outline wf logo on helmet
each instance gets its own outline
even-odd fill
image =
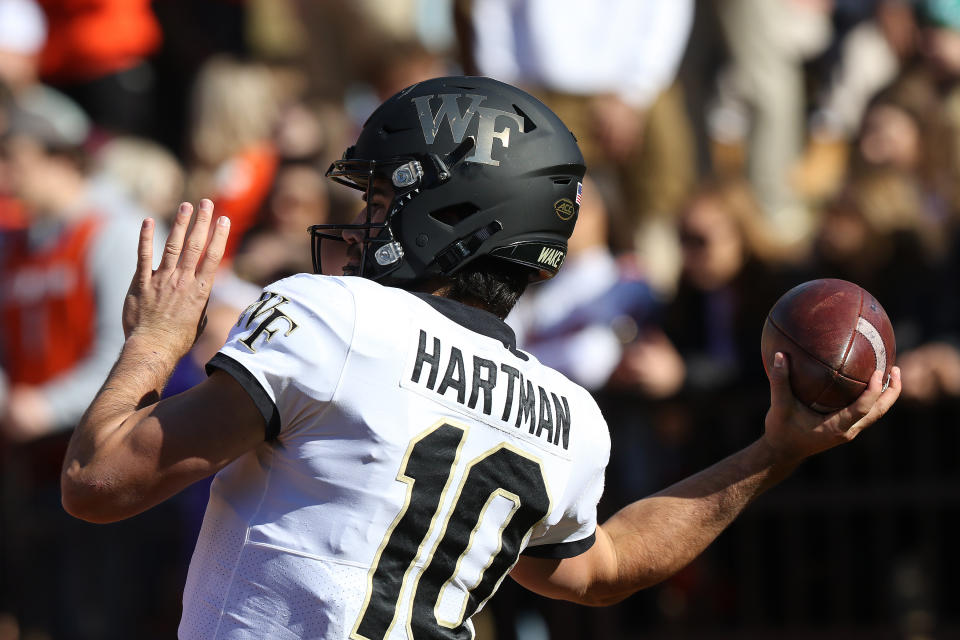
[[[461,115],[457,99],[463,94],[441,94],[420,96],[412,99],[417,109],[425,141],[429,146],[433,143],[444,121],[449,122],[454,144],[463,142],[468,127],[474,119],[478,118],[476,145],[473,154],[464,160],[499,167],[500,161],[492,159],[492,151],[494,140],[499,140],[503,148],[509,148],[510,130],[508,122],[500,131],[496,129],[498,117],[507,118],[516,126],[518,134],[524,132],[523,118],[518,114],[493,108],[479,106],[487,97],[482,95],[466,94],[471,102]],[[438,96],[441,102],[438,110],[434,114],[429,101]]]

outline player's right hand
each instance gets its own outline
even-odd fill
[[[206,306],[217,269],[223,256],[231,222],[224,215],[217,219],[211,236],[209,232],[213,214],[213,202],[204,198],[200,203],[192,229],[189,224],[195,208],[189,203],[181,203],[166,242],[158,269],[152,270],[154,221],[149,218],[143,221],[139,239],[137,268],[126,297],[123,309],[123,326],[126,338],[138,337],[149,341],[153,347],[175,362],[189,350],[203,329]]]
[[[770,369],[771,405],[766,416],[764,439],[784,461],[798,462],[812,455],[852,440],[864,429],[876,422],[893,406],[901,392],[901,373],[899,367],[892,367],[889,386],[883,389],[883,371],[874,372],[867,387],[859,397],[849,406],[829,414],[820,414],[805,406],[796,399],[790,387],[787,355],[778,352],[774,357],[774,366]]]

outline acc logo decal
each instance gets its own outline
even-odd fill
[[[562,198],[554,203],[554,209],[559,218],[565,221],[570,219],[574,214],[576,210],[573,201],[567,198]]]
[[[470,99],[470,104],[461,115],[458,100],[461,94],[421,95],[412,99],[417,109],[425,142],[432,145],[444,121],[449,122],[454,144],[463,142],[468,127],[474,119],[478,118],[476,146],[472,154],[464,159],[467,161],[499,166],[500,162],[492,158],[492,154],[494,139],[499,140],[504,149],[509,148],[510,128],[506,126],[500,130],[494,129],[498,118],[508,118],[517,129],[518,133],[524,133],[524,121],[518,114],[498,109],[480,106],[487,96],[471,94],[464,96]],[[442,100],[439,108],[434,114],[429,101],[438,96]]]

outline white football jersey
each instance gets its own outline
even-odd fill
[[[483,606],[522,554],[558,558],[582,554],[594,542],[596,516],[610,445],[606,424],[589,393],[516,348],[510,328],[490,313],[434,296],[414,294],[360,278],[301,274],[272,284],[241,316],[225,346],[208,365],[230,373],[249,393],[267,420],[266,442],[217,473],[185,587],[180,637],[192,639],[239,638],[472,638],[470,616]]]

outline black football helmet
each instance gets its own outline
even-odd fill
[[[317,225],[310,227],[315,272],[322,273],[323,241],[343,241],[343,231],[363,234],[360,263],[356,274],[398,287],[431,277],[450,275],[480,257],[506,261],[528,268],[531,282],[554,276],[566,255],[568,239],[576,221],[585,166],[575,138],[559,118],[539,100],[513,86],[485,77],[445,77],[414,84],[384,102],[367,120],[357,140],[327,171],[328,178],[366,192],[369,202],[374,183],[391,185],[394,195],[383,222],[372,222],[368,213],[365,223],[346,225]]]

